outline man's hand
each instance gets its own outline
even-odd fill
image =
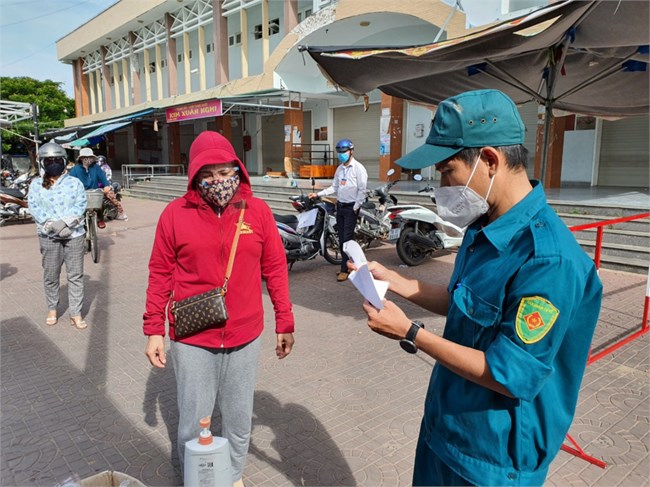
[[[280,359],[284,358],[291,353],[294,343],[294,338],[292,333],[281,333],[277,335],[276,356]]]
[[[385,267],[376,261],[370,261],[367,265],[370,272],[374,278],[378,280],[390,282],[391,278],[391,272]]]
[[[383,300],[384,308],[379,311],[367,301],[364,302],[363,308],[368,317],[368,325],[374,332],[395,340],[399,340],[405,337],[411,325],[411,321],[399,307],[389,300]]]
[[[150,335],[148,338],[148,342],[146,348],[145,353],[149,360],[152,365],[159,368],[164,368],[166,363],[166,357],[164,347],[164,337],[160,335]]]
[[[102,191],[105,193],[109,193],[113,190],[112,189],[110,186],[106,186],[102,188]]]
[[[318,198],[318,197],[317,193],[309,193],[308,196],[308,198],[313,199]]]

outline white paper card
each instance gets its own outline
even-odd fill
[[[363,251],[356,241],[351,240],[343,243],[343,250],[356,266],[357,270],[350,273],[349,279],[366,300],[368,300],[376,309],[383,309],[383,305],[382,301],[388,289],[388,282],[384,281],[375,280],[368,269],[367,262]]]
[[[315,224],[316,217],[319,209],[313,208],[314,209],[298,214],[298,223],[297,228],[309,227]]]

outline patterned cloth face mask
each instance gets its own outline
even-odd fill
[[[200,194],[205,201],[218,207],[225,207],[233,197],[239,187],[240,181],[239,175],[236,174],[226,179],[216,179],[212,181],[202,181],[199,185],[198,189]]]

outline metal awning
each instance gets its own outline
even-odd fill
[[[289,106],[285,106],[282,102],[286,101],[293,102],[293,101],[302,102],[301,93],[283,90],[266,90],[255,93],[250,93],[244,96],[230,97],[221,98],[224,108],[223,115],[230,114],[242,114],[246,113],[261,114],[268,114],[281,113],[285,110],[300,110],[301,108]]]
[[[94,129],[108,124],[126,121],[135,121],[153,113],[157,109],[153,108],[149,108],[144,110],[143,110],[126,115],[95,122],[83,125],[80,125],[57,129],[50,130],[42,134],[45,137],[61,139],[62,137],[66,137],[71,133],[82,133],[87,130]],[[68,139],[68,142],[75,139]],[[81,135],[81,137],[85,137],[85,135]]]
[[[119,129],[132,123],[134,120],[127,120],[129,121],[104,124],[80,138],[70,143],[70,146],[77,147],[83,147],[89,145],[95,145],[106,134]]]

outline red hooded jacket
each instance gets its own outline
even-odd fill
[[[264,323],[262,297],[262,279],[264,279],[274,307],[276,333],[293,333],[294,319],[289,294],[287,263],[283,246],[271,210],[264,201],[253,196],[247,172],[228,140],[216,132],[205,131],[198,136],[191,146],[188,173],[188,190],[184,196],[169,203],[160,216],[149,264],[149,279],[143,328],[144,335],[164,335],[166,318],[170,321],[169,337],[174,340],[173,317],[169,310],[172,298],[177,301],[223,286],[226,269],[242,203],[245,199],[244,221],[225,298],[229,317],[223,326],[212,328],[180,340],[184,343],[211,348],[231,348],[250,342],[262,333]],[[204,165],[238,162],[240,185],[232,200],[222,212],[215,212],[203,199],[193,185],[195,177]]]

